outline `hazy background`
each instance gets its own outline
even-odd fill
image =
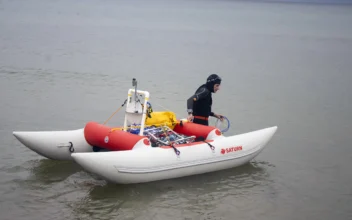
[[[352,105],[351,101],[352,13],[351,1],[301,1],[157,0],[144,1],[88,0],[55,1],[33,0],[0,0],[0,141],[2,150],[0,156],[0,219],[212,219],[266,219],[270,220],[295,219],[343,220],[352,219],[352,178],[350,169],[352,165]],[[81,128],[90,120],[104,122],[125,100],[132,78],[137,78],[139,88],[151,92],[151,102],[155,111],[169,109],[175,111],[178,117],[186,117],[186,100],[211,73],[217,73],[223,78],[221,90],[213,96],[215,112],[226,115],[231,120],[231,127],[226,136],[277,125],[279,130],[265,150],[252,162],[242,167],[198,176],[128,186],[109,184],[86,173],[75,163],[48,160],[27,149],[13,137],[12,131],[64,130]],[[111,125],[122,120],[122,111],[112,119]]]

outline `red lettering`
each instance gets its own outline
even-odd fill
[[[230,147],[225,149],[223,149],[221,151],[222,154],[229,153],[237,151],[242,150],[242,146],[238,146],[234,147]]]

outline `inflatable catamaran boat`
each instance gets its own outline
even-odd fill
[[[137,82],[133,79],[133,88],[129,89],[127,99],[121,107],[125,107],[125,114],[123,126],[119,127],[111,127],[101,123],[90,121],[82,129],[63,131],[16,131],[12,134],[25,146],[39,154],[50,159],[59,160],[73,160],[87,171],[95,174],[109,181],[123,184],[147,182],[211,172],[234,167],[247,163],[259,154],[270,140],[277,130],[277,126],[270,127],[246,133],[226,137],[217,127],[196,124],[183,119],[177,119],[174,113],[169,111],[153,112],[149,99],[150,95],[148,91],[137,90]]]

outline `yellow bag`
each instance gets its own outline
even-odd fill
[[[151,112],[150,114],[151,118],[147,117],[146,118],[145,125],[148,126],[153,126],[151,125],[158,126],[167,126],[171,129],[173,129],[177,123],[177,121],[175,113],[170,111],[164,111],[160,112]]]

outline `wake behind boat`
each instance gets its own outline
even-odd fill
[[[82,129],[62,131],[13,132],[14,136],[23,144],[32,150],[45,157],[57,160],[73,160],[82,166],[87,171],[95,174],[109,181],[123,184],[147,182],[193,175],[221,170],[239,166],[248,162],[258,155],[265,147],[277,130],[277,126],[270,127],[246,133],[226,137],[217,127],[202,125],[190,122],[184,119],[177,119],[175,114],[169,111],[163,112],[153,112],[149,99],[149,92],[136,89],[137,83],[134,78],[133,84],[134,88],[128,90],[127,99],[121,107],[125,106],[125,116],[123,125],[119,127],[112,127],[96,122],[90,121]]]

